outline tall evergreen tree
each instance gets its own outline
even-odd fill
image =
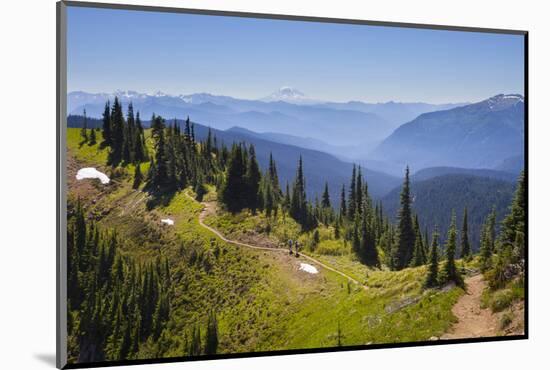
[[[413,254],[415,239],[415,235],[412,222],[411,202],[410,193],[409,166],[406,167],[405,177],[400,197],[400,202],[401,206],[398,217],[399,221],[398,226],[398,243],[394,258],[395,263],[395,268],[399,270],[409,265]]]
[[[464,259],[470,258],[471,254],[471,250],[468,233],[468,214],[466,206],[464,209],[462,226],[461,233],[461,248],[460,257]]]
[[[492,260],[493,252],[491,239],[490,224],[491,224],[490,219],[490,214],[486,219],[482,227],[481,233],[480,248],[480,268],[483,273],[492,267]]]
[[[502,222],[500,237],[501,244],[505,247],[512,247],[514,254],[514,258],[517,260],[523,260],[525,253],[525,234],[526,196],[526,175],[523,170],[520,174],[517,184],[513,200],[508,214],[507,214]]]
[[[283,197],[282,196],[282,192],[280,186],[278,174],[276,164],[274,160],[271,152],[270,151],[269,166],[268,172],[269,174],[269,179],[270,179],[274,194],[275,194],[277,198]]]
[[[122,158],[122,154],[124,139],[125,125],[124,118],[121,104],[116,96],[111,112],[111,149],[109,155],[109,162],[116,165],[120,162]]]
[[[329,191],[328,186],[328,182],[325,182],[325,186],[324,191],[322,197],[321,203],[321,207],[326,208],[330,208],[331,206]]]
[[[357,202],[356,191],[356,168],[355,164],[353,165],[352,176],[350,186],[349,198],[348,205],[348,219],[353,220],[355,215]]]
[[[296,178],[293,185],[290,210],[290,215],[303,226],[307,224],[308,215],[307,210],[307,204],[305,188],[305,181],[303,171],[303,166],[302,157],[300,156],[297,170],[296,174]]]
[[[147,160],[147,151],[145,145],[145,140],[143,127],[141,122],[139,110],[136,114],[135,123],[135,129],[133,143],[134,147],[133,151],[134,153],[134,160],[137,162],[142,162]]]
[[[372,223],[369,223],[367,212],[363,212],[362,217],[362,230],[361,251],[362,257],[365,264],[369,266],[378,267],[380,264],[378,253],[376,246],[376,242],[374,233],[374,229]]]
[[[429,264],[426,279],[423,285],[428,288],[433,288],[438,286],[439,255],[439,235],[437,229],[437,225],[432,235],[432,242],[430,250],[429,259]]]
[[[87,118],[86,111],[84,108],[83,115],[83,125],[80,132],[80,136],[82,137],[84,143],[88,141],[87,126]]]
[[[215,314],[212,310],[209,314],[204,348],[205,350],[205,354],[210,355],[217,353],[218,345],[218,326],[217,319]]]
[[[258,209],[259,205],[258,198],[259,200],[259,187],[261,178],[261,174],[258,163],[256,157],[254,146],[250,145],[248,153],[248,158],[246,171],[245,175],[245,179],[247,186],[247,202],[246,206],[254,212]]]
[[[167,185],[168,175],[168,170],[166,158],[166,146],[164,130],[165,128],[164,120],[161,116],[157,116],[153,115],[152,122],[152,135],[155,141],[155,164],[153,184],[156,187],[161,187]]]
[[[126,124],[124,127],[124,137],[122,147],[122,157],[124,161],[128,163],[134,161],[134,151],[135,147],[133,142],[135,134],[135,120],[133,108],[133,105],[130,101],[128,108]]]
[[[361,166],[358,167],[356,182],[356,187],[355,198],[356,196],[355,203],[356,201],[355,210],[360,214],[361,214],[363,210],[363,183],[362,179]]]
[[[234,144],[228,162],[226,173],[226,178],[221,191],[221,200],[229,211],[233,212],[237,212],[243,209],[246,205],[247,187],[245,176],[246,169],[244,165],[242,149],[243,149],[241,144]]]
[[[446,242],[445,249],[446,260],[443,268],[440,275],[440,283],[443,284],[450,282],[455,282],[458,286],[463,286],[463,282],[462,278],[460,274],[457,270],[455,262],[456,248],[456,216],[453,210],[451,218],[451,224],[448,233],[448,237]]]
[[[342,187],[340,201],[340,215],[341,217],[345,217],[347,214],[346,199],[346,195],[345,186],[343,183]]]
[[[110,103],[111,102],[107,101],[104,109],[102,121],[103,122],[102,129],[102,135],[104,140],[104,144],[107,145],[111,145],[111,120],[110,107]]]
[[[188,115],[187,118],[185,122],[184,137],[189,141],[191,141],[191,132],[190,119]]]
[[[414,222],[415,241],[413,255],[411,262],[411,266],[415,267],[423,265],[426,263],[426,257],[424,253],[424,249],[422,236],[420,230],[419,222],[418,219],[418,215],[415,215]]]
[[[96,131],[95,129],[91,129],[89,140],[89,145],[92,146],[96,144],[97,142]]]

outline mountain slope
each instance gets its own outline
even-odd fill
[[[390,101],[383,103],[367,103],[355,101],[351,101],[346,103],[323,103],[324,106],[336,109],[354,110],[369,113],[373,113],[381,117],[390,123],[391,127],[395,129],[402,124],[410,121],[422,114],[425,113],[436,111],[446,110],[465,105],[468,103],[442,104],[432,104],[419,102],[417,103],[407,103]]]
[[[419,219],[422,229],[427,226],[431,231],[436,224],[440,231],[441,241],[445,240],[451,217],[451,212],[455,209],[459,230],[461,226],[463,208],[467,206],[468,210],[470,237],[471,244],[476,251],[479,247],[479,239],[481,227],[485,218],[490,212],[494,205],[496,208],[498,224],[507,212],[515,186],[512,182],[476,176],[460,174],[450,174],[421,181],[411,181],[412,209],[419,214]],[[385,213],[393,219],[397,219],[401,187],[398,187],[382,198]]]
[[[411,176],[411,181],[417,182],[440,176],[453,174],[468,175],[490,178],[514,183],[517,179],[517,175],[509,172],[500,171],[489,169],[476,169],[452,167],[430,167],[418,171]]]
[[[422,168],[436,166],[450,166],[474,168],[492,168],[506,158],[523,153],[524,129],[524,104],[523,97],[519,95],[498,95],[481,102],[448,110],[422,114],[414,120],[401,126],[379,145],[373,153],[374,158],[403,164],[407,163],[414,168]]]
[[[212,132],[219,142],[229,143],[236,142],[245,142],[254,144],[260,166],[265,171],[268,166],[270,152],[276,161],[281,186],[284,187],[287,181],[290,185],[295,177],[298,161],[301,155],[304,163],[304,172],[307,179],[306,188],[309,197],[313,199],[316,195],[320,196],[324,188],[324,182],[328,181],[331,198],[334,204],[338,205],[341,186],[349,182],[352,170],[352,163],[342,161],[331,155],[323,152],[275,142],[264,139],[260,136],[243,130],[239,131],[230,130],[222,131],[213,129]],[[372,196],[379,198],[401,182],[399,178],[380,172],[363,168],[362,170],[369,187]],[[199,124],[195,124],[195,131],[198,139],[205,139],[208,133],[208,128]]]

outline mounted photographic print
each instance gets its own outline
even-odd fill
[[[305,17],[70,2],[58,4],[58,367],[69,368],[410,346],[527,338],[527,32]]]

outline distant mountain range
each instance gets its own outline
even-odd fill
[[[237,126],[259,133],[269,132],[300,137],[308,137],[338,147],[348,147],[346,157],[360,158],[370,151],[398,126],[422,113],[456,106],[456,104],[437,105],[421,103],[397,103],[393,102],[372,104],[360,102],[334,103],[310,99],[297,89],[285,87],[262,99],[255,100],[239,99],[227,96],[218,96],[205,93],[184,95],[172,95],[159,92],[152,94],[146,94],[134,91],[116,91],[112,93],[92,93],[77,91],[68,94],[68,114],[82,114],[85,108],[89,117],[101,118],[105,102],[118,96],[125,110],[129,102],[133,102],[135,110],[139,110],[143,119],[149,119],[153,113],[159,114],[168,119],[190,117],[195,121],[222,130]]]
[[[524,103],[522,95],[499,95],[475,104],[463,105],[446,110],[424,113],[397,128],[392,134],[387,129],[392,125],[379,115],[382,110],[396,115],[416,113],[426,109],[442,108],[447,105],[436,106],[422,103],[398,103],[370,104],[359,102],[310,104],[301,92],[288,88],[275,93],[263,100],[246,100],[207,94],[196,94],[175,96],[162,93],[146,94],[129,91],[119,91],[112,94],[91,94],[83,92],[70,93],[68,97],[69,109],[77,115],[85,108],[90,118],[88,127],[101,125],[94,117],[100,117],[106,101],[118,96],[125,107],[131,101],[140,112],[146,127],[153,112],[163,115],[168,121],[173,117],[184,118],[189,115],[196,124],[197,136],[205,137],[208,125],[212,127],[218,139],[228,144],[238,140],[255,144],[260,164],[265,168],[271,151],[279,165],[282,185],[293,180],[298,159],[302,154],[308,179],[307,190],[310,197],[321,193],[324,181],[328,180],[332,198],[337,203],[341,186],[349,181],[353,161],[362,166],[372,194],[376,198],[384,197],[401,182],[405,165],[409,165],[414,174],[411,179],[416,183],[444,176],[459,175],[513,183],[524,164],[523,152],[524,128]],[[81,127],[83,118],[72,114],[68,120],[69,127]],[[295,102],[267,101],[280,98]],[[370,108],[379,113],[369,112]]]
[[[503,160],[507,158],[521,156],[524,150],[524,97],[516,94],[506,95],[501,94],[481,102],[447,110],[421,114],[419,117],[401,126],[380,144],[372,154],[373,158],[404,165],[408,164],[414,169],[437,166],[449,166],[475,168],[494,168],[502,164]]]
[[[259,164],[264,171],[268,168],[270,152],[276,161],[280,181],[283,190],[287,181],[290,185],[295,178],[298,161],[301,155],[303,160],[306,183],[306,192],[311,200],[316,196],[321,196],[326,180],[328,183],[332,205],[339,206],[340,193],[343,183],[347,187],[351,177],[353,163],[342,161],[332,155],[323,152],[268,140],[256,134],[242,130],[232,130],[224,131],[212,129],[212,133],[216,136],[218,143],[246,142],[254,145]],[[362,172],[369,185],[369,190],[372,196],[379,199],[400,183],[402,179],[381,172],[363,168]],[[195,131],[198,139],[205,140],[208,133],[208,128],[199,124],[195,124]]]

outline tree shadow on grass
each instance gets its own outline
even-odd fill
[[[154,191],[149,188],[145,188],[144,191],[147,191],[151,197],[149,199],[146,204],[147,210],[150,210],[157,207],[165,207],[169,205],[173,199],[177,192],[173,189],[164,189],[154,190]]]

